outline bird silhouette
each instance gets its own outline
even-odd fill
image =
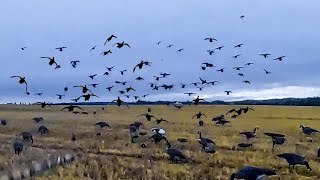
[[[110,42],[113,38],[118,38],[116,36],[112,34],[112,35],[108,37],[104,44],[104,46],[108,43],[106,42]]]
[[[106,51],[105,51],[100,54],[101,55],[105,56],[109,54],[112,54],[112,51],[110,50]]]
[[[40,96],[44,95],[42,94],[44,93],[35,93],[35,95]]]
[[[195,104],[193,105],[198,105],[200,102],[201,101],[207,102],[202,98],[201,99],[198,95],[197,98],[191,101],[192,102],[188,105]]]
[[[239,76],[244,77],[244,74],[242,73],[238,73]]]
[[[244,81],[243,82],[243,83],[250,84],[251,84],[251,82],[247,80],[246,80]]]
[[[189,96],[197,94],[198,93],[183,93]]]
[[[166,76],[170,76],[172,74],[168,73],[160,73],[160,74],[164,79]]]
[[[61,100],[63,96],[64,97],[66,95],[64,95],[57,94],[55,95],[59,97],[57,98]]]
[[[225,47],[224,46],[220,46],[220,47],[215,48],[215,50],[221,50]]]
[[[83,109],[82,108],[78,106],[70,105],[71,106],[67,106],[61,109],[61,111],[65,110],[66,109],[70,112],[74,111],[75,108],[77,108],[81,110],[85,110]]]
[[[52,109],[53,109],[51,105],[45,102],[37,102],[33,104],[36,105],[41,105],[42,108],[45,108],[47,106],[51,108]]]
[[[28,85],[26,81],[26,78],[21,76],[11,76],[11,78],[19,78],[19,82],[18,80],[19,84],[25,84],[25,92],[27,95],[31,95],[30,94],[28,91]]]
[[[110,87],[105,88],[110,92],[111,90],[114,86],[110,86]]]
[[[113,67],[106,67],[107,70],[111,72],[112,70],[115,66],[111,66]]]
[[[209,81],[211,82],[207,82],[207,84],[214,85],[217,83],[219,83],[219,81]]]
[[[90,51],[95,50],[97,46],[96,45],[94,46],[90,49]]]
[[[243,15],[241,15],[240,18],[241,19],[245,18],[245,16]]]
[[[125,46],[130,47],[128,48],[132,48],[128,45],[130,44],[128,44],[123,41],[124,42],[114,44],[113,46],[117,45],[115,46],[118,46],[116,47],[120,49],[124,47]]]
[[[233,92],[231,91],[223,91],[228,95],[231,95],[229,94]]]
[[[58,47],[56,48],[55,49],[61,52],[68,47]]]
[[[193,120],[196,116],[197,119],[201,119],[202,116],[205,116],[207,118],[206,114],[205,114],[200,111],[192,117]]]
[[[213,50],[208,50],[206,51],[210,54],[208,55],[212,55],[216,52]]]
[[[89,101],[91,97],[100,97],[92,93],[90,94],[85,94],[79,97],[79,98],[83,97],[85,101]]]
[[[220,68],[222,69],[216,70],[219,72],[223,73],[225,68]]]
[[[217,39],[210,37],[206,38],[203,40],[208,40],[210,42],[219,41]]]
[[[51,67],[54,63],[57,67],[58,65],[55,60],[55,57],[49,58],[51,57],[41,57],[39,58],[45,59],[49,59],[49,64]]]
[[[140,76],[139,76],[135,79],[140,81],[141,80],[145,80]]]
[[[93,80],[96,75],[97,77],[97,74],[93,74],[95,75],[89,75],[88,77]]]
[[[133,74],[138,66],[138,69],[142,69],[143,66],[146,65],[151,67],[150,63],[151,65],[151,62],[145,61],[142,60],[141,62],[136,65],[133,69]]]
[[[267,53],[263,53],[259,55],[262,56],[265,58],[266,58],[272,54]]]
[[[95,88],[99,85],[101,84],[94,83],[93,84],[89,84],[89,86],[93,86],[91,87]]]
[[[169,48],[173,47],[173,44],[171,44],[166,47]]]
[[[119,108],[122,104],[126,103],[125,102],[121,100],[119,96],[118,97],[117,99],[110,102],[109,104],[110,104],[114,102],[116,102],[116,103]],[[128,108],[130,107],[126,104],[126,105]]]
[[[119,72],[122,74],[120,75],[124,75],[124,71],[125,72],[128,70],[123,70]]]
[[[130,86],[131,87],[125,88],[126,92],[130,92],[132,90],[133,91],[137,91],[135,89]]]
[[[240,70],[244,68],[245,67],[234,67],[233,69],[240,71]]]
[[[249,62],[251,63],[246,63],[245,66],[253,65],[255,63],[253,63]]]
[[[239,48],[243,46],[245,44],[237,44],[237,45],[233,47],[235,48]]]
[[[266,75],[267,74],[271,74],[271,72],[266,70],[265,68],[264,70]]]
[[[82,88],[82,93],[84,93],[84,94],[88,92],[88,90],[91,94],[93,92],[91,90],[87,88],[87,85],[82,85],[84,86],[79,85],[81,86],[72,86],[74,87],[78,87]]]
[[[126,85],[127,82],[125,82],[115,81],[116,84],[119,84]]]
[[[21,50],[23,51],[28,47],[22,47]]]
[[[209,63],[205,62],[201,64],[205,65],[205,67],[216,67],[211,63]]]
[[[76,60],[77,61],[71,61],[70,64],[71,64],[73,68],[77,68],[76,67],[80,61]]]
[[[177,52],[181,52],[185,49],[182,48],[180,49],[178,49]]]
[[[162,122],[168,122],[168,121],[162,118],[158,119],[156,119],[156,123],[159,124]]]
[[[272,60],[282,61],[284,57],[285,58],[287,56],[280,56],[282,57],[278,57]]]
[[[238,54],[234,56],[231,57],[235,59],[236,59],[243,54]]]

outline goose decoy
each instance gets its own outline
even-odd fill
[[[67,106],[61,109],[61,111],[66,110],[64,109],[68,109],[69,113],[70,112],[74,111],[75,108],[77,108],[81,110],[84,110],[82,108],[78,106],[70,105],[71,106]]]
[[[105,56],[109,54],[112,54],[112,51],[110,50],[106,51],[105,51],[100,54],[101,55]]]
[[[199,124],[200,127],[204,126],[204,121],[203,120],[199,120],[198,124]]]
[[[251,140],[249,139],[256,137],[256,131],[260,129],[257,127],[255,127],[253,132],[248,131],[246,132],[241,132],[238,134],[243,135],[245,136],[247,140]]]
[[[210,146],[215,145],[215,144],[211,139],[207,138],[203,138],[202,135],[201,131],[198,131],[199,136],[198,143],[202,145],[202,150],[206,149],[204,148]]]
[[[42,134],[46,134],[50,131],[49,130],[48,128],[44,126],[40,126],[38,130],[39,133]]]
[[[14,153],[18,155],[18,156],[21,155],[21,154],[23,150],[24,146],[22,142],[15,142],[13,145],[13,147]]]
[[[120,49],[124,47],[125,46],[129,47],[130,48],[131,48],[129,44],[128,44],[123,41],[124,42],[119,43],[115,43],[113,46],[117,45],[115,46]]]
[[[230,180],[240,179],[249,180],[256,180],[260,179],[264,177],[276,175],[276,172],[272,170],[264,168],[249,166],[248,166],[241,169],[237,172],[232,174],[230,178]]]
[[[117,36],[116,36],[112,34],[112,35],[108,37],[104,44],[104,47],[108,41],[109,43],[114,37],[116,40]]]
[[[101,128],[105,128],[106,127],[111,128],[111,127],[108,123],[100,121],[100,122],[95,123],[95,126],[99,126]]]
[[[204,152],[209,153],[207,154],[212,154],[216,153],[215,147],[213,146],[206,146],[204,150]]]
[[[274,59],[272,60],[282,61],[284,57],[285,58],[287,56],[282,56]]]
[[[266,58],[272,54],[266,53],[261,53],[263,54],[259,54],[259,55],[264,57],[265,58]]]
[[[283,145],[286,140],[285,135],[276,133],[272,133],[266,132],[267,133],[262,133],[272,138],[273,145],[272,150],[273,153],[274,151],[274,149],[276,145]]]
[[[230,123],[230,121],[226,120],[221,119],[223,120],[219,120],[216,122],[216,126],[217,125],[225,126],[223,125],[228,124]]]
[[[73,134],[72,133],[71,141],[75,142],[77,139],[75,135]]]
[[[25,89],[26,94],[29,95],[30,93],[28,91],[28,85],[26,81],[26,78],[21,76],[11,76],[11,78],[19,78],[19,82],[18,80],[19,84],[25,84],[26,88]]]
[[[253,146],[253,144],[251,143],[240,143],[239,142],[238,147],[243,148],[248,148]]]
[[[301,125],[300,124],[300,128],[301,128],[303,133],[307,135],[311,135],[319,132],[319,131],[310,127],[305,126]]]
[[[58,47],[56,48],[55,49],[61,52],[68,47]]]
[[[44,118],[42,117],[35,117],[31,120],[35,122],[35,123],[39,123],[44,121]]]
[[[217,39],[210,37],[203,39],[205,40],[209,40],[207,41],[211,42],[217,41]]]
[[[33,142],[33,135],[29,132],[22,132],[21,135],[23,139],[23,141],[31,141],[32,144]]]
[[[309,171],[312,171],[311,167],[309,165],[308,161],[305,160],[305,157],[303,157],[297,154],[291,153],[284,153],[282,154],[278,154],[277,157],[285,159],[289,165],[289,169],[292,165],[293,169],[294,169],[296,165],[305,165]]]
[[[170,157],[170,161],[171,159],[172,163],[176,163],[184,161],[187,162],[187,158],[180,149],[174,148],[173,149],[168,139],[166,138],[164,138],[166,141],[167,146],[166,151],[167,149],[167,153]]]

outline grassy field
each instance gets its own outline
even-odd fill
[[[147,122],[145,118],[136,116],[147,112],[147,106],[130,106],[130,108],[110,106],[101,111],[101,106],[83,107],[90,115],[76,115],[72,113],[59,111],[63,107],[53,106],[54,110],[48,108],[42,109],[37,106],[11,106],[0,106],[0,119],[5,119],[9,122],[7,126],[0,126],[0,140],[1,144],[0,153],[0,166],[1,170],[14,166],[17,159],[29,158],[40,154],[30,150],[31,146],[47,151],[57,150],[74,151],[77,155],[76,162],[68,166],[60,167],[44,174],[37,179],[166,179],[229,179],[230,175],[243,166],[250,165],[265,167],[275,169],[280,175],[281,179],[320,179],[320,160],[316,158],[316,151],[320,144],[320,134],[311,137],[307,137],[301,133],[300,124],[320,129],[320,108],[314,107],[288,107],[266,106],[252,106],[255,110],[231,120],[231,125],[220,127],[214,125],[211,118],[223,114],[234,107],[230,106],[189,106],[179,110],[168,106],[151,106],[152,112],[149,114],[167,119],[169,123],[164,122],[158,125],[153,121]],[[167,136],[173,146],[181,149],[189,157],[189,163],[181,164],[172,164],[168,159],[164,142],[157,146],[147,138],[151,134],[150,129],[154,127],[161,127],[167,131]],[[303,167],[297,167],[294,172],[288,170],[286,162],[276,157],[276,153],[293,152],[303,155],[308,160],[313,171],[309,172]],[[13,154],[12,145],[16,139],[22,139],[18,135],[23,131],[31,131],[35,135],[34,144],[30,145],[20,158]],[[198,130],[202,130],[203,136],[212,138],[216,143],[217,154],[207,154],[201,151],[201,147],[198,143]],[[130,143],[128,124],[136,121],[144,123],[143,131],[149,132],[147,136],[138,138],[136,143]],[[256,138],[250,141],[254,143],[252,148],[241,150],[235,148],[238,143],[247,141],[238,133],[242,131],[252,131],[255,127],[259,127]],[[272,144],[271,139],[264,135],[263,132],[278,132],[286,135],[287,141],[285,145],[276,148],[274,155],[271,150]],[[209,117],[204,119],[205,127],[199,127],[197,119],[190,119],[200,110]],[[99,129],[93,125],[99,121],[105,121],[111,125],[111,129]],[[40,125],[46,125],[50,131],[49,135],[41,135],[36,132]],[[32,123],[32,117],[43,116],[45,121],[39,124]],[[178,137],[185,137],[189,139],[189,143],[183,144],[176,141]],[[70,139],[72,133],[76,135],[77,141],[73,143]],[[140,143],[146,143],[149,147],[145,149],[140,148]],[[102,132],[102,137],[94,136],[98,132]],[[307,142],[310,138],[314,142]],[[93,111],[98,112],[94,116]]]

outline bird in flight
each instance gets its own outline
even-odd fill
[[[241,19],[245,18],[245,15],[241,15],[240,18]]]
[[[161,41],[158,41],[157,44],[158,45],[162,43]]]
[[[259,55],[262,56],[265,58],[266,58],[272,54],[267,53],[263,53]]]
[[[275,60],[282,61],[284,57],[285,58],[287,56],[281,56],[272,60]]]
[[[55,49],[61,52],[68,47],[58,47],[56,48]]]
[[[247,80],[243,81],[243,83],[250,84],[251,82]]]
[[[42,96],[44,94],[42,93],[35,93],[36,96]]]
[[[23,51],[28,47],[22,47],[21,50]]]
[[[166,76],[170,76],[172,74],[168,73],[160,73],[160,76],[161,74],[164,79]]]
[[[132,90],[133,91],[137,91],[135,89],[130,86],[131,87],[125,88],[126,92],[130,92]]]
[[[156,123],[159,124],[162,122],[168,122],[168,121],[162,118],[158,119],[156,119]]]
[[[45,59],[49,59],[49,64],[51,67],[54,63],[57,67],[59,65],[57,64],[54,57],[50,58],[51,57],[41,57],[39,58]]]
[[[239,71],[243,68],[245,67],[234,67],[233,69],[234,69]]]
[[[42,108],[46,108],[44,107],[48,106],[52,109],[53,109],[51,105],[45,102],[37,102],[33,104],[36,105],[41,105]]]
[[[169,48],[173,47],[173,44],[171,44],[166,47]]]
[[[232,56],[232,58],[236,59],[240,56],[242,55],[240,54],[236,54],[238,55]]]
[[[89,75],[88,77],[92,79],[93,80],[96,75],[97,77],[97,74],[93,74],[95,75]]]
[[[222,69],[216,70],[219,72],[223,73],[225,68],[220,68]]]
[[[125,104],[125,102],[121,100],[119,96],[118,97],[117,99],[110,102],[109,104],[115,102],[116,102],[117,106],[120,107],[124,102]],[[126,104],[126,105],[128,108],[130,107]]]
[[[141,80],[145,80],[140,76],[139,76],[135,79],[140,81]]]
[[[200,76],[199,78],[201,82],[201,84],[208,84],[207,80],[203,80]]]
[[[225,95],[230,95],[231,92],[232,94],[232,91],[223,91],[227,94]]]
[[[111,70],[116,66],[111,66],[113,67],[107,67],[105,68],[109,71],[113,71]]]
[[[111,90],[114,86],[110,86],[110,87],[105,88],[110,92]]]
[[[95,50],[97,46],[96,45],[94,46],[90,49],[90,51]]]
[[[213,50],[208,50],[206,51],[210,54],[208,55],[212,55],[216,52]]]
[[[215,50],[222,50],[223,47],[224,49],[224,46],[220,46],[220,47],[215,48]]]
[[[87,85],[82,85],[84,86],[72,86],[74,87],[78,87],[82,88],[82,93],[87,93],[89,91],[91,93],[93,92],[87,88]]]
[[[198,93],[183,93],[189,96],[197,94]]]
[[[197,98],[193,100],[192,101],[189,105],[191,105],[193,102],[194,105],[198,105],[200,102],[201,101],[207,102],[206,101],[198,96],[197,97]]]
[[[244,74],[242,73],[238,73],[239,76],[244,77]]]
[[[264,70],[266,75],[267,74],[271,74],[271,72],[266,70],[265,68]]]
[[[118,38],[116,36],[112,34],[112,35],[108,37],[104,44],[104,47],[108,41],[109,42],[114,38]]]
[[[70,105],[71,106],[67,106],[60,110],[62,111],[66,109],[70,112],[74,111],[75,108],[77,108],[81,110],[85,110],[83,109],[82,108],[78,106]]]
[[[112,51],[110,50],[106,51],[105,51],[100,54],[101,55],[105,56],[109,54],[112,54]]]
[[[250,63],[246,63],[245,66],[253,65],[255,63],[248,62]]]
[[[113,46],[115,46],[116,44],[117,48],[121,49],[122,47],[126,46],[130,48],[132,48],[128,45],[130,44],[128,44],[123,41],[124,42],[114,44]]]
[[[119,72],[122,74],[120,75],[124,75],[124,71],[125,72],[128,70],[123,70]]]
[[[64,95],[57,94],[55,95],[59,97],[57,98],[61,100],[63,96],[64,97],[66,95]]]
[[[77,68],[76,67],[80,61],[76,60],[77,61],[71,61],[70,64],[71,64],[73,68]]]
[[[217,39],[210,37],[206,38],[203,40],[208,40],[210,42],[219,41]]]
[[[159,82],[160,78],[164,78],[162,77],[156,76],[153,76],[157,82],[158,80]]]
[[[182,48],[180,49],[178,49],[177,52],[181,52],[185,49]]]
[[[143,66],[146,65],[151,67],[150,63],[151,65],[151,62],[145,61],[142,60],[142,61],[133,68],[133,74],[138,66],[139,69],[142,69]]]
[[[127,82],[125,82],[115,81],[116,84],[119,84],[126,85]]]
[[[25,77],[19,76],[11,76],[11,78],[19,78],[19,82],[18,80],[19,84],[25,84],[25,92],[27,95],[31,95],[30,94],[28,91],[28,85],[26,81]]]
[[[93,84],[89,84],[89,86],[93,86],[91,87],[95,88],[100,84],[94,83]]]
[[[211,63],[209,63],[205,62],[201,64],[205,65],[205,67],[216,67]]]
[[[233,47],[235,48],[239,48],[243,46],[245,44],[237,44],[237,45]]]
[[[86,94],[79,97],[77,98],[79,98],[83,97],[85,101],[89,101],[91,97],[100,97],[92,93],[90,94]]]

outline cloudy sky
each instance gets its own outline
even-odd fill
[[[143,100],[188,100],[193,98],[182,94],[186,92],[195,92],[209,100],[230,100],[320,96],[319,68],[320,62],[318,56],[320,37],[319,0],[304,1],[300,0],[263,0],[259,1],[243,0],[192,0],[184,1],[160,0],[156,1],[140,0],[128,0],[118,1],[100,0],[92,1],[66,0],[46,1],[33,0],[23,1],[14,0],[1,2],[0,11],[1,26],[0,31],[0,72],[0,102],[23,101],[21,102],[51,101],[60,102],[55,95],[64,94],[63,87],[68,86],[70,90],[62,101],[68,101],[81,95],[81,90],[71,86],[93,83],[100,83],[97,89],[91,89],[101,98],[95,98],[91,101],[108,101],[114,99],[125,86],[116,85],[112,92],[107,92],[105,88],[114,84],[114,80],[125,81],[137,90],[129,95],[152,94]],[[214,86],[205,85],[203,91],[200,92],[189,84],[199,81],[199,77],[212,81],[216,80],[221,82]],[[17,79],[10,79],[12,75],[26,76],[31,94],[27,96],[22,85],[18,84]],[[164,90],[152,91],[148,84],[155,82],[159,84],[176,84],[171,91]],[[142,60],[152,61],[152,67],[147,67],[132,74],[133,67]],[[58,70],[48,64],[47,60],[40,59],[41,56],[54,56],[62,68]],[[256,63],[240,71],[246,76],[239,77],[233,67],[242,66],[248,62]],[[123,41],[127,42],[132,48],[115,49],[112,44]],[[202,71],[200,67],[202,62],[210,62],[217,67]],[[157,82],[152,76],[165,72],[172,75]],[[104,41],[111,33],[119,37],[103,46]],[[109,76],[102,76],[106,67],[116,66]],[[211,56],[206,52],[219,46],[225,46],[221,51],[217,51]],[[73,60],[81,61],[75,70],[69,63]],[[204,40],[205,37],[214,37],[219,41],[212,43]],[[111,49],[112,55],[100,56],[100,52]],[[64,52],[58,52],[55,47],[68,46]],[[286,56],[283,62],[271,60],[280,56]],[[266,59],[258,55],[262,53],[271,53],[270,57]],[[179,82],[188,84],[186,89],[180,89]],[[87,75],[98,74],[95,80],[90,80]],[[119,70],[129,69],[125,75],[121,76]],[[263,68],[272,71],[271,75],[265,75]],[[237,54],[243,54],[237,60],[230,58]],[[232,95],[226,96],[224,90],[232,90]],[[246,44],[240,48],[232,48],[239,43]],[[38,92],[44,92],[42,97],[33,96]],[[138,76],[144,77],[144,81],[135,81]],[[242,83],[243,79],[251,81],[250,85]],[[216,72],[221,68],[226,68],[224,73]],[[94,51],[89,51],[94,45],[98,45]],[[173,48],[165,48],[170,44],[174,44]],[[181,48],[185,50],[180,53],[175,52]],[[240,15],[245,15],[244,19],[240,19]],[[155,45],[159,41],[163,42],[159,45]],[[23,51],[19,48],[28,47]]]

